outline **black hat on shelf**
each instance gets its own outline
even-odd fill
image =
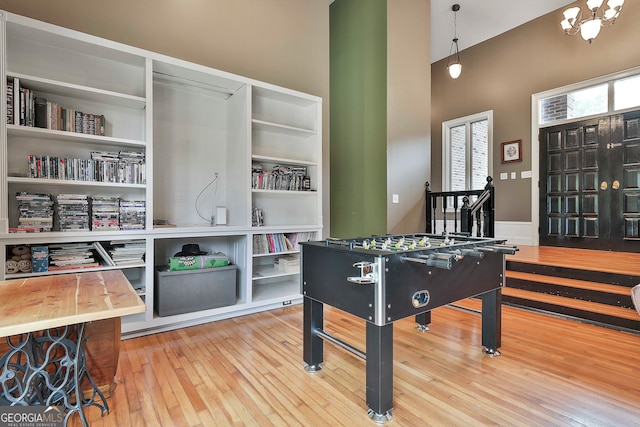
[[[175,256],[177,257],[182,256],[193,256],[204,255],[209,253],[205,251],[201,251],[198,244],[186,244],[182,246],[182,250],[174,255]]]

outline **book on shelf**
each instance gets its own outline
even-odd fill
[[[253,237],[252,249],[254,254],[265,254],[298,251],[300,242],[315,240],[316,236],[316,232],[298,232],[294,233],[277,233],[255,234]]]
[[[7,111],[6,124],[14,124],[14,83],[12,78],[8,78],[6,84],[6,94],[7,106],[6,104]]]
[[[80,231],[89,231],[89,207],[88,196],[83,194],[59,194],[56,197],[59,226],[59,231],[63,232]]]
[[[20,78],[13,78],[13,98],[14,104],[13,109],[14,119],[13,124],[17,125],[21,125],[21,117],[20,86]]]
[[[17,229],[37,229],[38,231],[47,232],[53,230],[53,209],[54,203],[51,195],[41,193],[19,192],[15,194],[18,204],[19,216]]]
[[[95,259],[94,246],[92,243],[62,243],[58,244],[49,244],[49,271],[56,270],[60,270],[99,267],[101,264]]]
[[[311,182],[306,167],[296,166],[292,166],[274,165],[271,170],[265,170],[265,165],[254,163],[252,166],[252,189],[288,191],[311,191]]]
[[[105,115],[84,112],[63,106],[48,100],[42,96],[38,96],[32,89],[22,85],[19,78],[10,76],[7,80],[7,124],[11,124],[30,127],[35,127],[101,136],[105,136],[106,120]]]
[[[69,158],[47,155],[27,155],[27,177],[32,178],[67,180],[95,182],[102,182],[132,184],[146,184],[146,170],[144,153],[140,153],[135,159],[129,155],[121,157],[119,153],[99,152],[93,151],[90,159]]]
[[[35,245],[31,247],[31,256],[32,272],[47,272],[49,267],[49,250],[48,246],[44,245]]]
[[[111,257],[108,251],[104,248],[100,242],[97,241],[93,243],[94,247],[98,253],[102,258],[107,266],[115,266],[116,264],[112,258]]]
[[[298,255],[289,255],[285,256],[279,256],[274,259],[274,270],[278,272],[289,273],[296,273],[300,271],[300,259]]]
[[[120,230],[144,230],[146,221],[146,205],[144,200],[120,200]]]
[[[115,241],[105,242],[101,244],[108,253],[109,257],[114,263],[114,265],[140,265],[144,263],[144,261],[146,250],[146,244],[145,240],[129,240],[125,241]]]
[[[34,103],[35,103],[34,112],[35,117],[34,122],[34,126],[40,128],[47,128],[47,103],[46,99],[40,97],[36,97]]]
[[[120,198],[111,196],[93,196],[91,200],[92,231],[118,231],[120,228],[120,219],[119,208]]]

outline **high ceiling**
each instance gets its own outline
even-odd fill
[[[454,35],[454,14],[451,9],[454,3],[460,4],[460,9],[457,13],[457,32],[460,50],[473,46],[550,12],[574,2],[566,0],[431,0],[431,63],[435,62],[448,56]]]

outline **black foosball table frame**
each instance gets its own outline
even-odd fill
[[[431,312],[434,308],[479,295],[482,302],[482,339],[483,351],[490,356],[498,356],[501,343],[501,289],[504,283],[505,255],[515,253],[517,247],[505,245],[504,239],[418,234],[405,235],[390,235],[340,240],[336,239],[301,243],[301,265],[303,304],[303,357],[308,373],[321,371],[324,357],[323,341],[328,341],[366,360],[366,401],[369,417],[380,424],[391,420],[393,404],[393,322],[414,315],[420,330],[427,331]],[[324,331],[324,303],[365,320],[366,324],[366,348],[364,352]]]

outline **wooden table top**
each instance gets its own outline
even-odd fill
[[[0,281],[0,337],[2,337],[68,325],[117,317],[144,312],[146,308],[144,303],[136,293],[128,280],[120,270],[108,270],[106,271],[85,272]]]

